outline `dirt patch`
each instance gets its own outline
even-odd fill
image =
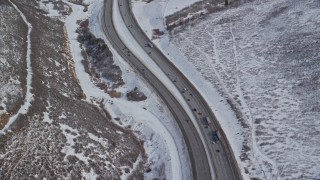
[[[152,41],[153,39],[157,39],[161,38],[161,37],[164,33],[165,32],[158,30],[160,29],[153,29],[152,32]]]
[[[0,117],[0,130],[3,129],[8,122],[10,117],[10,115],[6,113],[7,114],[2,114]]]
[[[121,96],[121,92],[118,92],[114,90],[110,90],[112,91],[108,91],[108,94],[113,98],[120,98]]]

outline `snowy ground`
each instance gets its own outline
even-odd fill
[[[162,5],[163,11],[164,12],[164,16],[166,16],[174,14],[174,13],[179,11],[191,5],[196,2],[200,1],[202,0],[151,0],[151,3],[148,3],[152,5],[154,2],[163,4]],[[148,9],[144,9],[147,11],[148,11]],[[133,0],[132,2],[134,2]],[[154,11],[153,13],[155,13]],[[145,2],[144,3],[145,5]]]
[[[256,1],[249,3],[214,14],[176,34],[172,34],[169,41],[168,33],[159,40],[154,41],[171,59],[196,85],[210,103],[230,141],[241,166],[244,177],[255,177],[265,179],[279,178],[284,179],[315,179],[319,178],[319,133],[319,71],[319,54],[317,49],[319,45],[319,2],[311,0],[304,2],[283,0],[270,2]],[[151,39],[150,31],[155,28],[164,29],[163,17],[165,13],[166,2],[160,1],[154,1],[148,4],[138,1],[133,4],[133,10],[141,26]],[[231,113],[229,106],[236,112]],[[236,114],[239,121],[232,114]]]
[[[202,1],[200,0],[166,0],[162,3],[166,3],[165,4],[164,16],[167,16],[175,13],[176,12],[177,12],[188,6],[189,6],[198,1]],[[156,1],[158,0],[154,0]]]

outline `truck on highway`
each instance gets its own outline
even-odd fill
[[[211,123],[210,118],[208,116],[204,116],[206,117],[202,118],[203,123],[206,129],[207,128],[208,128]]]

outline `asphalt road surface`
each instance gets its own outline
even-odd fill
[[[201,132],[205,140],[204,145],[197,131],[186,112],[177,100],[155,75],[150,72],[141,62],[138,58],[133,55],[126,47],[119,37],[114,27],[112,19],[112,14],[113,0],[105,0],[104,9],[104,13],[102,19],[103,29],[106,36],[120,55],[144,77],[153,87],[157,93],[164,101],[175,118],[183,134],[188,150],[190,156],[193,179],[205,180],[214,179],[222,180],[241,179],[241,176],[233,155],[227,142],[225,136],[212,111],[204,99],[196,89],[184,75],[153,45],[150,46],[152,43],[140,28],[131,13],[129,0],[119,0],[118,6],[125,23],[135,39],[156,63],[168,76],[183,95],[190,108],[193,112],[196,119],[198,120]],[[213,144],[213,131],[217,131],[219,135],[220,140]],[[208,116],[210,120],[209,127],[206,128],[203,118]],[[213,164],[214,173],[210,171],[210,162],[214,163]]]

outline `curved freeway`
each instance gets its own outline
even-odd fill
[[[103,29],[106,36],[110,42],[120,55],[144,77],[164,101],[175,118],[183,134],[187,146],[192,168],[193,179],[204,179],[202,180],[217,179],[222,180],[241,179],[240,171],[223,132],[212,111],[204,99],[190,81],[162,54],[160,50],[150,43],[148,38],[140,28],[131,12],[130,5],[128,0],[120,0],[118,6],[123,19],[129,30],[133,36],[140,45],[156,63],[169,77],[185,98],[189,106],[194,113],[195,118],[199,120],[200,128],[201,132],[197,131],[195,127],[189,119],[188,115],[178,101],[154,74],[145,67],[143,63],[128,50],[117,33],[113,24],[112,15],[114,0],[105,0],[104,9],[104,13],[102,19]],[[200,120],[207,115],[212,121],[207,129],[202,125]],[[214,144],[212,142],[212,131],[218,131],[220,135],[220,141]],[[214,172],[210,171],[211,161],[213,164]],[[204,137],[204,143],[201,139],[199,133]]]

